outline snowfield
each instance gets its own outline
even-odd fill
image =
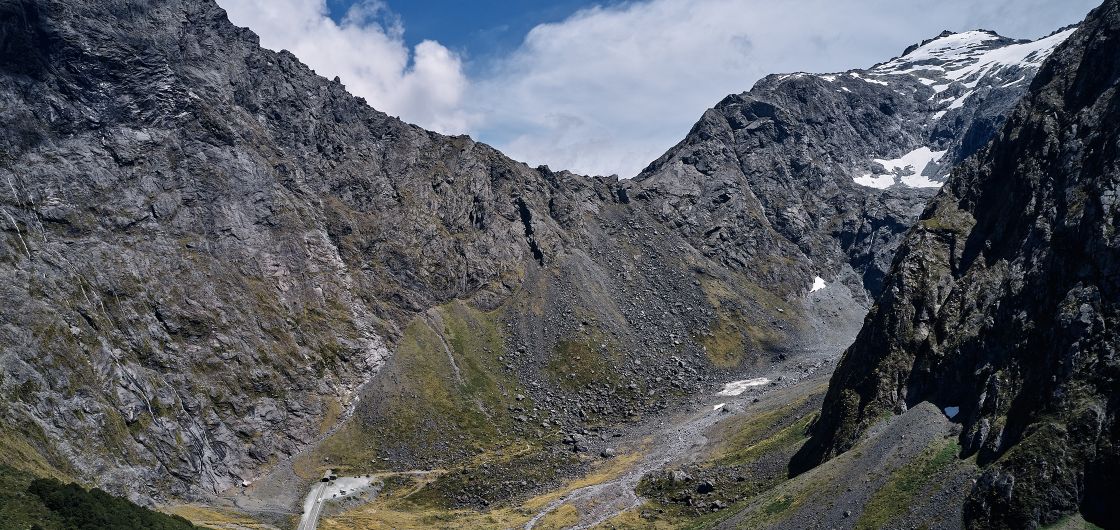
[[[879,174],[869,173],[853,179],[855,183],[862,186],[880,189],[885,189],[895,184],[897,176],[902,185],[915,188],[941,187],[942,183],[934,181],[923,175],[929,165],[940,161],[948,151],[934,151],[928,147],[921,147],[894,159],[874,159],[873,162],[885,168],[886,174]]]

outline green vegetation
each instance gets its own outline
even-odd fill
[[[379,377],[378,397],[370,404],[376,411],[375,417],[350,420],[308,456],[297,461],[297,471],[307,478],[314,478],[323,466],[358,472],[375,471],[383,466],[373,461],[386,453],[403,453],[418,456],[437,456],[446,463],[461,461],[509,445],[517,439],[511,408],[533,409],[530,398],[515,399],[528,393],[498,358],[504,353],[504,340],[499,330],[500,313],[480,311],[461,302],[452,302],[426,315],[415,318],[404,331],[392,360]]]
[[[637,491],[651,500],[644,512],[658,514],[645,522],[650,525],[692,529],[708,528],[752,505],[756,507],[749,527],[764,526],[792,512],[806,500],[800,492],[779,491],[775,488],[787,481],[787,462],[806,439],[806,427],[815,419],[820,397],[826,387],[821,385],[799,399],[747,416],[726,420],[717,425],[710,436],[716,442],[696,476],[713,482],[717,493],[709,497],[695,495],[695,482],[676,484],[666,474],[653,474],[642,479]],[[728,508],[717,511],[707,509],[707,503],[717,499],[727,502]],[[680,502],[687,498],[694,502]]]
[[[506,500],[520,496],[524,492],[519,488],[510,488],[510,483],[530,482],[536,484],[546,484],[556,480],[556,470],[579,462],[579,457],[570,453],[560,453],[539,451],[522,443],[519,451],[517,447],[498,448],[467,464],[450,469],[445,473],[440,474],[409,497],[412,511],[451,510],[454,504],[448,500],[465,496],[473,501],[496,500],[498,505],[504,505]]]
[[[138,506],[125,499],[113,496],[99,489],[87,490],[75,484],[65,484],[53,478],[39,478],[0,464],[0,520],[5,528],[51,530],[113,530],[137,528],[157,530],[187,530],[199,528],[179,516],[170,516]]]
[[[388,405],[394,410],[383,416],[390,421],[393,433],[413,447],[424,447],[436,439],[446,440],[453,434],[478,451],[498,446],[504,441],[509,418],[507,407],[516,405],[529,409],[533,406],[528,400],[516,401],[515,396],[524,391],[514,376],[504,369],[498,358],[504,350],[504,342],[498,330],[498,314],[480,312],[457,301],[441,308],[438,319],[416,320],[407,328],[395,358],[402,376],[400,380],[401,387]]]
[[[749,345],[753,351],[760,352],[773,351],[779,348],[785,339],[784,335],[780,333],[773,328],[765,324],[747,324],[745,327],[746,335],[749,341]]]
[[[860,422],[861,413],[867,417],[879,418],[883,410],[883,405],[876,402],[871,403],[861,411],[861,396],[853,390],[845,388],[840,393],[838,405],[840,412],[841,421],[835,432],[834,437],[844,450],[849,449],[855,445],[862,433]]]
[[[53,452],[46,435],[39,426],[30,421],[18,420],[4,426],[0,436],[0,469],[7,467],[37,476],[52,477],[66,481],[69,468],[65,459]]]
[[[1087,521],[1079,514],[1073,514],[1062,519],[1052,525],[1044,527],[1047,530],[1103,530],[1102,528],[1092,523]]]
[[[786,454],[792,454],[808,439],[807,427],[816,419],[817,413],[805,415],[770,436],[752,444],[744,445],[720,458],[720,464],[737,465],[743,465],[756,461],[764,455],[777,453]]]
[[[788,496],[782,496],[765,505],[762,509],[763,513],[768,516],[774,516],[782,514],[792,506],[793,502],[793,498]]]
[[[904,515],[915,497],[934,481],[941,471],[957,460],[959,448],[954,439],[948,439],[938,444],[931,445],[919,458],[894,472],[883,487],[873,495],[867,504],[861,517],[855,528],[862,529],[882,528],[888,523]]]
[[[26,491],[34,477],[27,473],[20,472],[10,467],[0,464],[0,518],[5,528],[22,529],[30,529],[34,523],[46,530],[64,527],[59,522],[52,520],[53,515],[50,509],[44,505],[38,497]]]
[[[628,453],[609,460],[600,460],[590,465],[589,472],[582,477],[560,484],[546,493],[528,498],[519,495],[517,503],[494,503],[482,509],[475,507],[453,508],[444,503],[439,495],[433,496],[428,489],[440,487],[439,482],[449,475],[456,475],[457,471],[439,472],[421,475],[404,475],[380,474],[387,486],[371,502],[336,515],[326,515],[319,525],[324,530],[378,530],[388,528],[406,530],[425,530],[435,528],[466,528],[482,530],[497,530],[523,527],[528,520],[551,503],[580,488],[609,481],[628,471],[641,456],[639,453]],[[540,523],[540,528],[570,527],[573,513],[570,509],[563,508],[545,517]],[[528,494],[524,487],[517,486],[521,494]],[[548,463],[539,463],[538,468],[549,468]]]
[[[920,226],[926,230],[934,232],[952,232],[960,234],[964,234],[971,230],[975,224],[975,220],[967,211],[963,211],[957,208],[955,201],[935,201],[936,213],[929,218],[919,222]]]
[[[792,454],[807,437],[806,429],[816,416],[818,399],[827,387],[823,386],[814,389],[807,395],[766,411],[728,420],[719,424],[716,438],[718,442],[711,457],[712,462],[719,465],[743,465],[758,461],[763,456],[776,452]]]
[[[775,349],[784,342],[785,334],[767,322],[752,322],[743,318],[748,312],[740,303],[744,300],[754,301],[772,317],[784,321],[790,326],[797,321],[798,309],[773,293],[745,280],[730,282],[710,277],[701,279],[701,286],[709,303],[716,311],[716,320],[711,325],[710,329],[693,331],[693,335],[705,348],[708,359],[715,366],[723,368],[734,368],[740,366],[755,353]]]
[[[742,364],[745,357],[745,351],[742,334],[736,321],[727,317],[721,312],[718,320],[709,333],[700,336],[699,340],[705,349],[705,353],[712,364],[722,368],[735,368]]]

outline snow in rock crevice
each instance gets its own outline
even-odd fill
[[[815,276],[813,283],[810,288],[810,292],[814,292],[825,289],[827,285],[825,280],[819,276]]]
[[[849,94],[863,90],[876,91],[878,87],[860,88],[858,82],[889,87],[902,96],[928,101],[928,113],[909,125],[930,139],[926,126],[936,127],[944,120],[968,119],[969,104],[996,89],[1005,89],[1027,82],[1056,48],[1074,34],[1077,28],[1070,28],[1034,41],[1005,38],[991,31],[979,30],[944,34],[915,47],[903,55],[870,68],[823,74],[794,73],[776,76],[778,82],[810,76],[832,84],[832,89]],[[884,167],[863,174],[853,173],[853,179],[856,184],[870,188],[940,188],[944,177],[944,166],[937,165],[947,154],[951,144],[942,143],[917,148],[896,158],[873,159],[870,163]],[[893,157],[893,152],[880,154]],[[942,125],[951,128],[953,124]]]
[[[948,151],[934,151],[928,147],[921,147],[894,159],[874,159],[873,162],[880,165],[887,171],[883,174],[870,173],[854,178],[855,183],[862,186],[880,189],[885,189],[899,182],[905,186],[916,188],[939,187],[943,184],[932,180],[923,174],[930,164],[940,161]]]

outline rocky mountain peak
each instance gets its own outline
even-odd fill
[[[855,177],[856,184],[879,188],[887,186],[922,187],[938,187],[943,184],[950,168],[984,144],[979,138],[990,137],[995,120],[986,108],[993,103],[1002,109],[1019,98],[1047,57],[1076,30],[1070,27],[1035,41],[1006,38],[990,30],[975,30],[958,33],[944,32],[938,37],[909,48],[899,57],[856,74],[868,82],[904,87],[925,100],[924,119],[932,130],[928,143],[896,157],[874,158],[872,172]],[[964,126],[965,132],[957,143],[941,141],[950,129]]]
[[[1007,38],[991,30],[977,29],[972,31],[958,32],[944,30],[937,36],[907,47],[898,59],[904,58],[912,55],[933,52],[949,55],[962,52],[971,48],[982,47],[993,49],[1017,42],[1028,42],[1024,40]]]
[[[983,84],[992,85],[997,83],[1016,84],[1029,80],[1029,76],[1023,75],[1025,69],[1036,70],[1051,53],[1074,32],[1076,28],[1067,28],[1047,37],[1034,41],[1010,39],[986,30],[977,30],[940,36],[917,47],[909,49],[900,57],[873,67],[868,72],[875,75],[913,75],[932,88],[937,95],[943,93],[954,83],[959,83],[972,90]]]
[[[986,30],[944,34],[910,49],[904,56],[872,67],[828,74],[797,73],[765,76],[749,92],[728,96],[703,116],[686,138],[634,179],[635,195],[655,202],[667,222],[683,225],[698,247],[736,266],[764,267],[764,257],[751,255],[749,246],[777,248],[783,256],[796,256],[797,267],[782,267],[772,278],[796,276],[807,286],[810,270],[851,287],[857,300],[875,292],[890,262],[891,251],[932,194],[942,186],[951,169],[987,143],[999,129],[1007,113],[1023,95],[1045,57],[1074,30],[1068,29],[1037,41],[1012,40]],[[768,242],[763,246],[758,235],[765,230]]]
[[[445,137],[387,116],[306,67],[292,53],[263,50],[253,32],[233,26],[214,0],[0,0],[0,278],[0,465],[20,464],[151,502],[235,497],[268,479],[317,482],[323,471],[448,470],[438,494],[451,507],[494,505],[526,490],[525,470],[539,471],[542,484],[579,465],[591,434],[653,415],[758,367],[796,363],[798,375],[853,337],[884,282],[895,251],[951,167],[990,141],[1052,45],[983,36],[957,47],[949,33],[874,68],[843,73],[772,76],[706,112],[685,139],[631,181],[529,167],[465,136]],[[498,449],[524,446],[526,451],[488,461]]]
[[[750,95],[789,90],[794,86],[817,83],[817,97],[842,100],[841,109],[871,98],[878,102],[873,112],[886,115],[891,125],[884,130],[870,133],[894,135],[873,151],[842,165],[836,171],[862,188],[937,189],[944,183],[951,169],[985,144],[1000,127],[1004,115],[1022,96],[1043,62],[1077,28],[1072,25],[1036,41],[1007,38],[989,30],[975,30],[957,33],[947,31],[906,49],[903,55],[871,67],[827,74],[796,73],[766,76],[750,92],[722,102],[718,109]],[[879,142],[863,142],[875,146]]]
[[[446,466],[518,439],[540,439],[537,429],[583,430],[593,422],[609,424],[663,407],[666,393],[700,393],[709,374],[730,371],[821,334],[793,325],[815,275],[823,275],[825,257],[775,259],[798,252],[789,241],[775,241],[770,252],[744,244],[770,237],[763,215],[740,197],[705,189],[703,203],[727,205],[721,213],[754,222],[720,234],[720,220],[664,216],[659,197],[688,191],[641,189],[634,183],[531,168],[469,138],[438,135],[389,117],[307,68],[292,53],[263,50],[253,32],[233,26],[213,0],[168,2],[41,0],[0,3],[0,159],[0,323],[0,455],[17,454],[7,440],[27,441],[40,466],[139,499],[199,498],[227,492],[336,439],[352,435],[366,442],[348,452],[351,465]],[[863,311],[848,303],[844,317],[822,325],[849,340]]]

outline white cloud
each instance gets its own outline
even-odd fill
[[[325,76],[339,75],[353,92],[367,98],[374,107],[444,133],[469,132],[520,160],[584,173],[633,175],[682,138],[702,113],[729,93],[743,92],[765,74],[795,71],[827,72],[867,66],[892,57],[909,45],[947,29],[958,31],[982,27],[1013,36],[1038,37],[1063,24],[1079,21],[1100,0],[942,0],[936,3],[920,0],[647,0],[579,11],[564,21],[534,27],[518,50],[497,60],[469,80],[464,76],[461,58],[436,42],[426,41],[409,50],[403,40],[403,26],[379,1],[363,3],[338,25],[327,18],[323,0],[219,0],[234,22],[254,29],[268,48],[287,48]]]
[[[459,133],[469,129],[470,119],[462,104],[467,82],[460,57],[435,41],[423,41],[410,50],[403,40],[403,26],[380,0],[365,0],[355,4],[339,24],[329,18],[324,0],[219,0],[233,24],[249,27],[260,36],[263,47],[278,50],[286,48],[320,74],[328,77],[339,76],[350,92],[365,98],[377,109],[439,132]]]
[[[943,0],[934,4],[924,0],[650,0],[582,11],[559,23],[538,26],[530,32],[521,48],[473,86],[471,100],[480,102],[478,131],[483,139],[490,138],[514,158],[584,172],[632,176],[682,138],[702,113],[729,93],[743,92],[765,74],[797,71],[826,72],[868,66],[899,54],[905,47],[946,29],[963,30],[983,25],[1014,35],[1037,36],[1079,19],[1100,0],[992,0],[978,3],[973,0]]]

